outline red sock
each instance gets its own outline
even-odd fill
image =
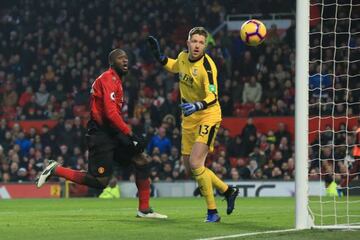
[[[150,190],[150,182],[149,178],[145,179],[136,179],[136,185],[138,189],[139,206],[138,208],[140,211],[149,209]]]
[[[65,168],[61,166],[57,166],[54,173],[55,176],[62,177],[73,182],[80,184],[85,184],[85,177],[87,173],[70,169],[71,168]]]

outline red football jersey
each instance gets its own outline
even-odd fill
[[[96,79],[92,85],[91,91],[91,95],[90,106],[91,110],[90,114],[92,119],[95,121],[101,126],[105,124],[110,124],[111,127],[118,129],[125,134],[130,133],[130,129],[124,121],[122,117],[121,111],[123,103],[123,95],[122,82],[119,76],[113,69],[109,68],[108,70],[103,73]]]

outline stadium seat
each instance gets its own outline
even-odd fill
[[[3,114],[2,117],[8,120],[12,120],[15,119],[17,114],[16,113],[16,108],[12,107],[3,107],[3,111],[2,109]]]
[[[80,116],[80,117],[84,115],[84,112],[88,111],[87,110],[86,106],[84,105],[75,105],[73,108],[73,114],[76,116]]]
[[[232,168],[236,168],[237,166],[237,158],[235,157],[231,157],[229,158],[230,164],[230,165]]]

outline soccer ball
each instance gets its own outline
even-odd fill
[[[256,46],[260,44],[264,41],[266,34],[267,31],[265,25],[260,21],[255,19],[251,19],[243,23],[240,30],[240,36],[243,42],[244,41],[247,45],[252,46]]]

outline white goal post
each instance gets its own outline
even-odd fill
[[[355,105],[360,110],[360,99],[352,96],[360,92],[360,59],[353,58],[360,55],[360,27],[354,27],[360,25],[360,1],[354,0],[297,0],[296,9],[296,62],[295,85],[296,89],[295,104],[295,150],[296,166],[295,184],[296,188],[295,229],[302,229],[316,228],[323,229],[360,229],[360,196],[351,196],[353,190],[360,189],[360,185],[349,185],[349,179],[360,175],[359,169],[354,171],[353,166],[360,166],[359,158],[353,158],[352,151],[355,145],[354,136],[356,125],[356,120],[360,118],[358,110],[353,111]],[[342,184],[336,187],[344,194],[331,194],[324,196],[320,193],[316,196],[309,196],[308,188],[309,184],[309,176],[317,181],[325,190],[325,181],[328,187],[330,182],[336,186],[341,180]],[[318,125],[312,129],[308,123],[314,119]],[[310,16],[310,7],[317,9],[317,14]],[[314,86],[310,85],[310,79],[318,81],[318,85]],[[313,142],[309,141],[310,134],[316,138]],[[330,132],[327,139],[323,137],[326,132]],[[341,98],[337,98],[339,94],[343,94]],[[343,138],[336,139],[342,134]],[[310,22],[314,24],[310,29]],[[343,127],[339,127],[340,120]]]
[[[308,103],[308,79],[309,39],[309,16],[310,8],[309,1],[305,0],[297,0],[296,9],[296,58],[295,81],[295,110],[295,157],[296,161],[295,184],[296,203],[295,214],[295,229],[306,229],[312,227],[313,224],[308,211]]]

